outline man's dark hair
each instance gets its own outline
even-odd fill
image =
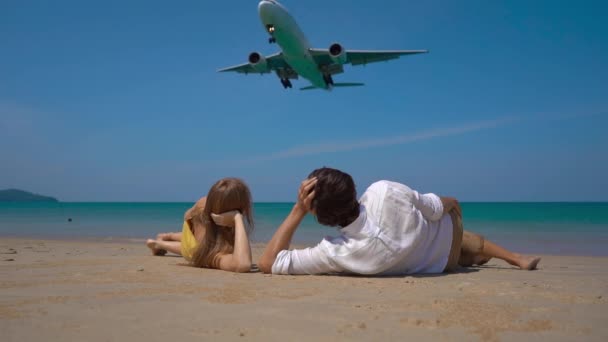
[[[357,200],[356,188],[352,177],[348,174],[336,169],[324,167],[315,170],[310,174],[308,178],[317,177],[317,182],[314,188],[315,196],[311,204],[311,208],[316,215],[317,220],[321,225],[345,227],[354,221],[359,215],[359,204]]]

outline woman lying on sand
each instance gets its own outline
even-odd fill
[[[235,272],[250,272],[252,260],[250,245],[248,237],[249,232],[245,227],[245,219],[249,227],[253,227],[252,214],[252,204],[250,192],[246,184],[238,178],[224,178],[215,183],[211,188],[207,196],[202,198],[191,208],[185,212],[182,233],[159,233],[156,239],[149,239],[146,243],[154,255],[165,255],[167,251],[181,255],[195,267],[213,268]]]

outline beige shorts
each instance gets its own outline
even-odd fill
[[[462,217],[453,211],[450,214],[453,225],[453,237],[449,257],[444,272],[448,272],[456,270],[459,265],[465,267],[472,266],[473,264],[474,257],[482,252],[484,244],[484,237],[474,233],[463,230]]]

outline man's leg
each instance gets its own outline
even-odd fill
[[[510,264],[526,270],[534,270],[541,259],[542,258],[535,256],[524,255],[512,252],[490,241],[486,240],[481,236],[467,231],[464,231],[461,256],[459,264],[463,266],[469,266],[473,264],[482,264],[494,257],[505,261]]]
[[[485,239],[483,236],[467,231],[463,231],[463,235],[461,247],[460,256],[458,262],[459,266],[468,267],[475,265],[482,265],[488,262],[492,257],[483,255],[482,253],[485,241]]]
[[[444,272],[453,272],[458,270],[461,253],[461,248],[463,236],[463,230],[461,217],[453,210],[450,214],[452,221],[452,242],[448,259],[448,261],[444,269]]]
[[[486,240],[483,247],[482,254],[489,257],[495,257],[503,260],[507,262],[512,265],[517,266],[522,269],[527,270],[531,270],[536,269],[537,264],[540,262],[541,258],[537,256],[524,255],[516,253],[511,252],[500,246],[490,241]]]

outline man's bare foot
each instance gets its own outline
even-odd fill
[[[523,270],[532,270],[536,269],[537,266],[541,259],[541,257],[535,256],[524,255],[518,254],[517,257],[517,266],[518,266]]]
[[[146,243],[147,247],[152,251],[153,255],[157,256],[161,256],[166,254],[168,252],[165,250],[156,248],[156,241],[151,239],[148,239]]]

